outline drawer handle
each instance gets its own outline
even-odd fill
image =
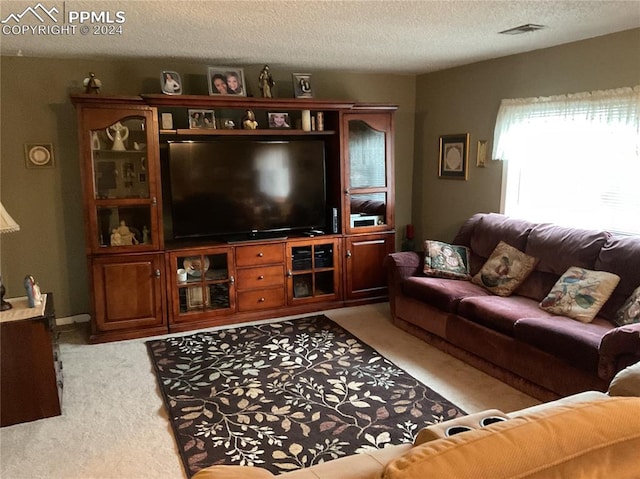
[[[262,298],[259,298],[259,302],[265,302],[265,298],[264,297],[260,297]]]
[[[260,252],[256,255],[259,257],[263,257],[264,255],[264,253],[262,252]]]
[[[260,275],[258,278],[259,280],[263,280],[264,279],[264,275]]]
[[[235,282],[235,280],[234,276],[230,276],[229,281],[229,282],[232,286]]]

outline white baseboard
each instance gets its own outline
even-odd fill
[[[68,325],[76,323],[82,323],[90,321],[90,314],[79,314],[81,315],[67,316],[69,317],[56,318],[56,324],[60,326],[63,325]]]

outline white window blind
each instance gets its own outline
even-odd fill
[[[640,234],[640,85],[636,87],[542,98],[502,100],[498,114],[494,138],[493,158],[506,161],[506,180],[503,213],[535,221],[552,222],[569,226],[598,229],[627,234]]]

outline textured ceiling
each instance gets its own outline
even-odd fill
[[[117,11],[125,12],[121,35],[82,35],[77,24],[75,34],[4,34],[0,38],[1,55],[49,57],[114,58],[118,57],[173,58],[206,62],[213,65],[245,65],[267,63],[273,67],[297,70],[337,70],[415,74],[429,72],[507,55],[524,52],[640,27],[640,0],[612,1],[488,1],[426,1],[391,0],[379,1],[191,1],[183,0],[161,1],[39,1],[45,9],[58,8],[58,25],[62,25],[70,12],[108,12],[113,20]],[[51,18],[41,22],[30,12],[19,20],[9,16],[38,5],[38,0],[30,2],[1,0],[0,19],[17,31],[18,25],[52,25]],[[501,35],[497,32],[528,23],[542,24],[548,27],[540,31],[519,35]],[[107,26],[106,21],[89,27]]]

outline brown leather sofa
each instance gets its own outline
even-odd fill
[[[385,260],[393,321],[398,326],[476,367],[541,400],[550,400],[587,390],[605,391],[612,377],[621,369],[640,360],[640,323],[618,327],[613,321],[617,310],[640,284],[640,237],[617,237],[606,232],[563,227],[551,224],[539,224],[492,213],[474,215],[462,225],[452,244],[468,246],[470,253],[470,267],[472,276],[479,271],[498,243],[502,241],[539,260],[535,269],[510,297],[493,295],[484,288],[469,281],[428,277],[423,274],[423,254],[416,252],[391,253]],[[546,312],[538,306],[559,278],[571,266],[614,273],[621,278],[612,295],[592,322],[585,323]]]
[[[596,391],[590,391],[507,414],[492,410],[454,419],[425,428],[417,436],[413,444],[396,445],[368,453],[349,456],[276,476],[288,479],[445,479],[473,477],[545,479],[551,477],[580,477],[592,479],[637,479],[640,468],[638,452],[640,444],[640,363],[621,371],[615,378],[607,394]],[[272,479],[276,477],[264,469],[246,466],[212,466],[197,473],[192,479]],[[481,426],[482,419],[497,416],[507,419]],[[468,430],[453,435],[449,431],[455,428]]]

